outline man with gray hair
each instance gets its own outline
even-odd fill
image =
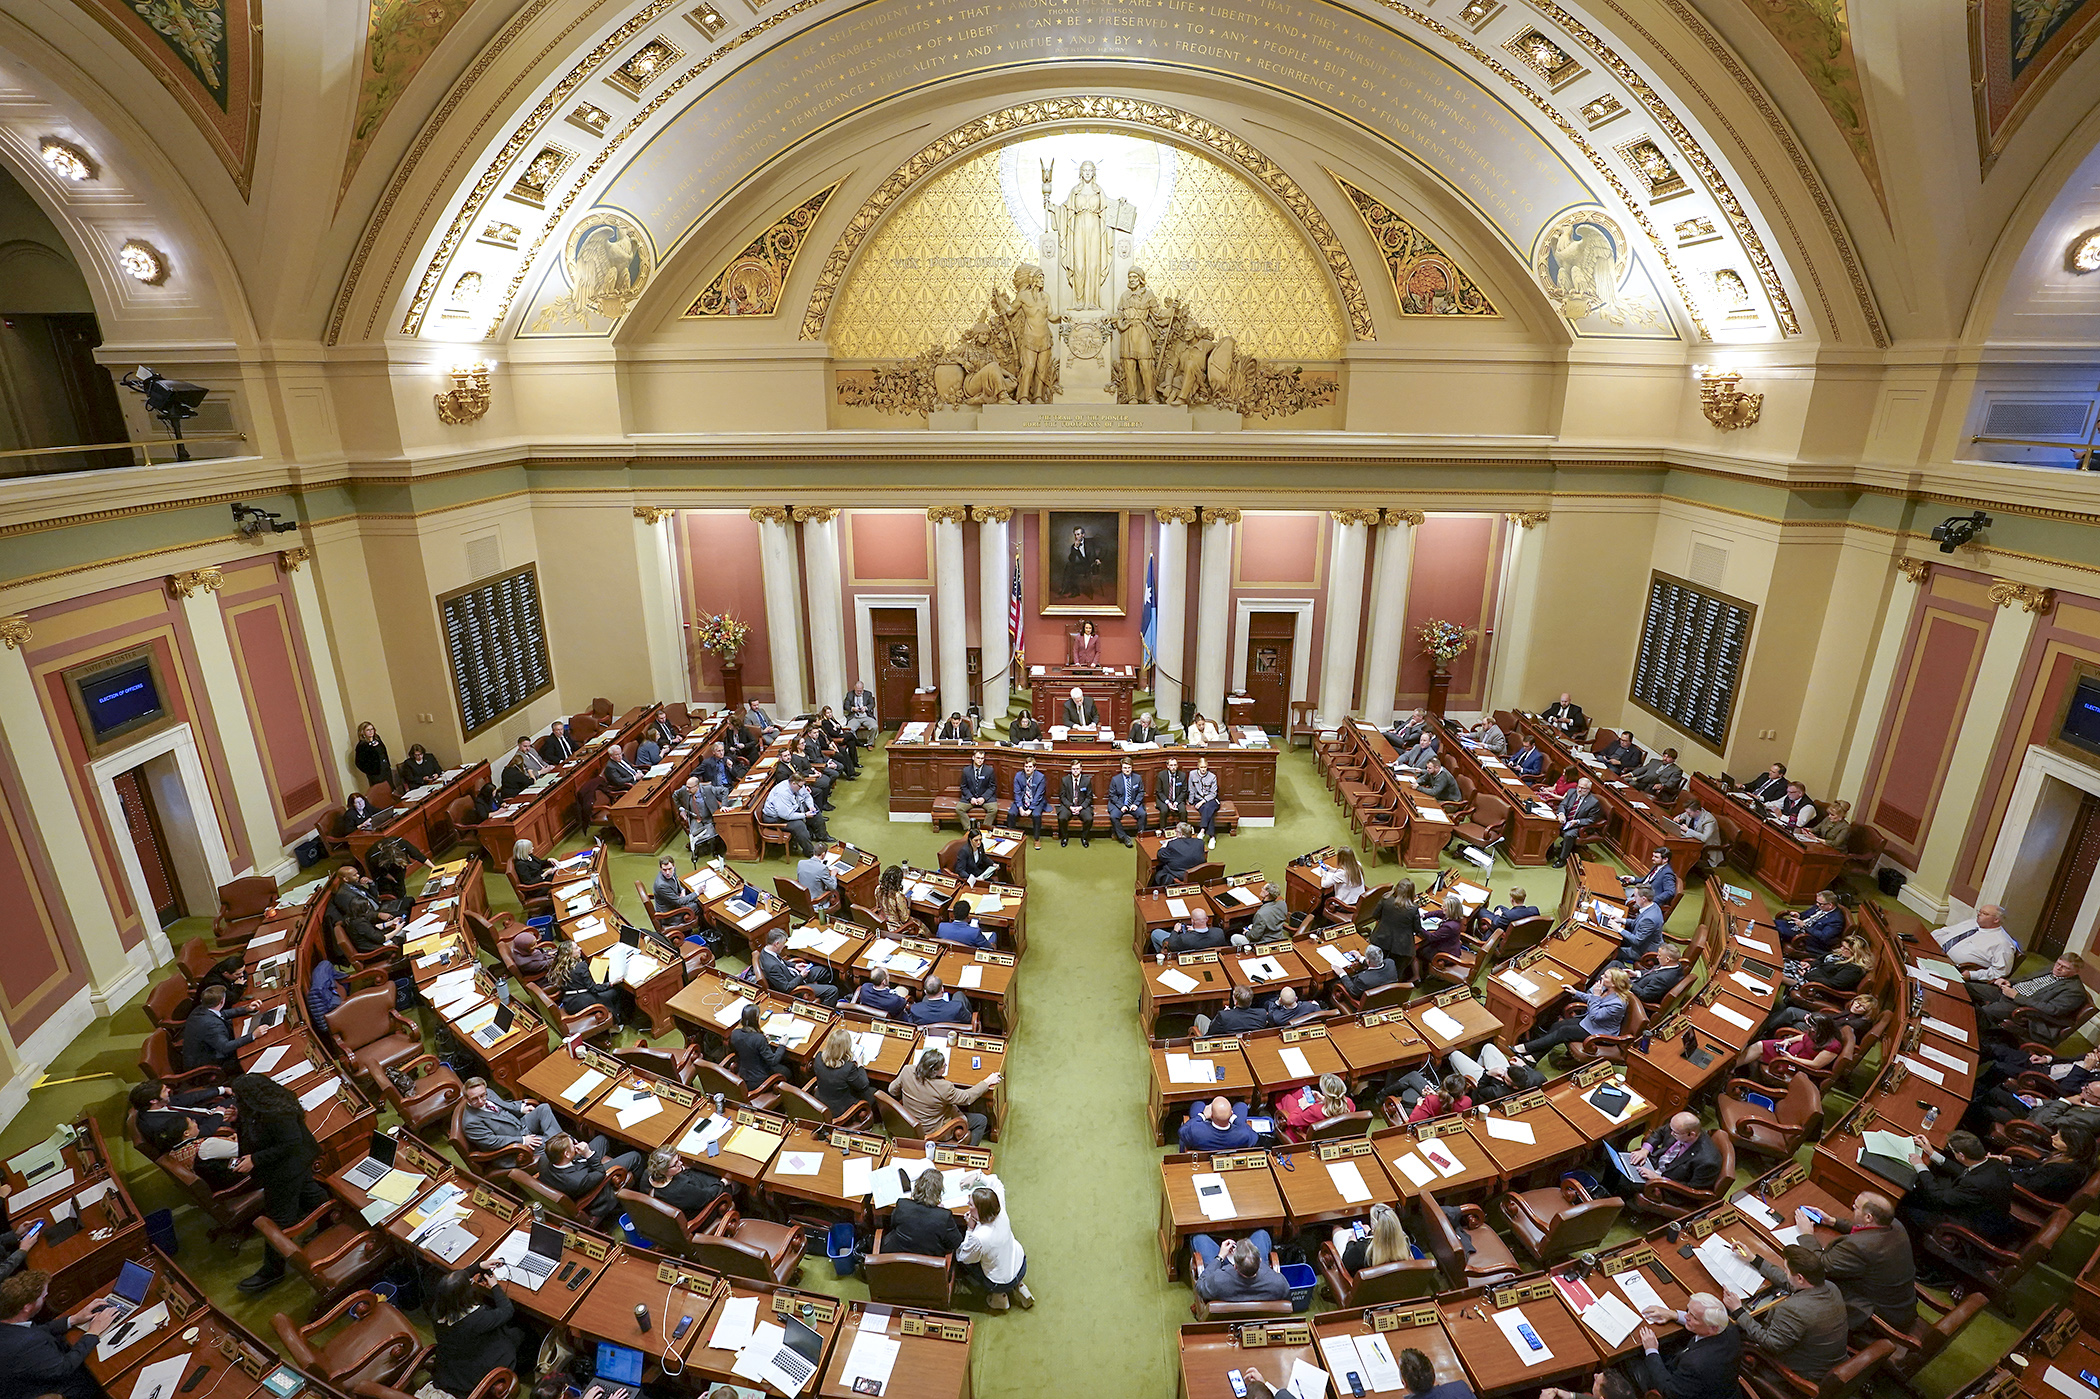
[[[1944,956],[1963,970],[1968,980],[1989,983],[2009,977],[2020,956],[2020,948],[2003,926],[2004,910],[1999,904],[1979,905],[1974,917],[1939,929],[1934,935]]]
[[[1742,1345],[1742,1333],[1732,1324],[1720,1300],[1707,1292],[1692,1293],[1684,1309],[1674,1314],[1655,1308],[1644,1309],[1645,1324],[1636,1333],[1642,1349],[1629,1358],[1629,1369],[1644,1391],[1657,1391],[1668,1399],[1732,1399],[1736,1392]],[[1667,1359],[1661,1354],[1654,1325],[1677,1321],[1689,1332],[1690,1340]]]
[[[1246,1239],[1224,1245],[1231,1250],[1229,1257],[1208,1235],[1196,1234],[1190,1239],[1194,1289],[1198,1297],[1213,1302],[1268,1301],[1288,1299],[1290,1286],[1270,1263],[1271,1240],[1266,1230],[1256,1230]]]

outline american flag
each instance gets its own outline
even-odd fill
[[[1017,539],[1014,545],[1008,615],[1009,643],[1013,664],[1017,668],[1025,663],[1025,641],[1023,633],[1022,554],[1020,543]]]

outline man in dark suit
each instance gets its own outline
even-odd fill
[[[1546,708],[1540,716],[1546,723],[1564,733],[1572,734],[1584,732],[1588,721],[1580,706],[1573,703],[1569,694],[1564,692],[1557,701]]]
[[[1038,770],[1034,756],[1029,756],[1024,762],[1022,769],[1014,774],[1011,786],[1011,802],[1007,818],[1009,826],[1020,830],[1024,821],[1032,832],[1035,849],[1041,849],[1042,819],[1047,802],[1047,776]]]
[[[986,760],[983,752],[974,753],[971,762],[962,772],[959,789],[959,807],[966,826],[975,825],[979,818],[989,818],[997,796],[996,773]]]
[[[1585,775],[1562,799],[1557,813],[1562,832],[1555,846],[1551,862],[1556,867],[1563,867],[1593,826],[1601,824],[1604,818],[1602,803],[1594,794],[1592,780]]]
[[[2002,978],[1992,982],[1971,981],[1966,984],[1978,1007],[1979,1016],[1996,1028],[2018,1010],[2030,1010],[2038,1020],[2059,1024],[2071,1024],[2083,1019],[2090,1006],[2090,997],[2080,977],[2079,962],[2069,956],[2059,956],[2047,974],[2017,982]]]
[[[1360,1000],[1372,990],[1398,982],[1400,973],[1397,965],[1387,961],[1382,950],[1373,943],[1365,948],[1363,967],[1355,973],[1342,978],[1343,984],[1356,999]]]
[[[704,784],[725,789],[732,786],[741,778],[746,767],[731,760],[723,743],[719,741],[712,744],[697,769],[697,774]]]
[[[612,1218],[618,1206],[616,1190],[606,1186],[609,1170],[624,1169],[630,1178],[643,1162],[640,1153],[628,1152],[608,1159],[606,1137],[598,1136],[587,1146],[565,1132],[547,1139],[540,1170],[540,1181],[576,1202],[580,1209],[601,1225]]]
[[[1697,1115],[1681,1111],[1650,1135],[1633,1151],[1621,1153],[1621,1157],[1633,1170],[1637,1179],[1624,1179],[1628,1189],[1635,1192],[1646,1182],[1666,1179],[1699,1191],[1710,1190],[1719,1178],[1721,1165],[1720,1153],[1701,1129]],[[1607,1160],[1606,1173],[1613,1176],[1621,1174]]]
[[[1233,940],[1224,925],[1211,925],[1207,910],[1199,907],[1191,910],[1187,922],[1154,929],[1148,938],[1155,952],[1177,953],[1223,948]]]
[[[948,918],[936,926],[936,940],[982,950],[996,950],[995,939],[979,927],[975,921],[970,903],[967,899],[958,898],[951,906]]]
[[[1647,754],[1641,749],[1630,730],[1620,731],[1619,742],[1606,754],[1600,750],[1607,766],[1622,775],[1638,770],[1647,762]]]
[[[0,1375],[7,1376],[0,1390],[11,1397],[56,1394],[65,1399],[104,1399],[105,1390],[85,1368],[86,1359],[95,1352],[104,1331],[117,1322],[107,1297],[96,1301],[78,1313],[38,1324],[34,1319],[46,1305],[51,1279],[43,1270],[21,1270],[0,1283]],[[64,1339],[67,1330],[78,1327],[87,1333],[68,1347]]]
[[[1249,986],[1234,986],[1229,1004],[1205,1025],[1199,1025],[1197,1033],[1205,1035],[1239,1034],[1267,1028],[1270,1023],[1267,1009],[1255,1007],[1253,989]]]
[[[1269,1009],[1271,1026],[1287,1026],[1303,1016],[1315,1013],[1322,1009],[1317,1001],[1309,997],[1301,999],[1294,988],[1287,986],[1280,991]]]
[[[1677,946],[1666,941],[1656,949],[1659,965],[1635,978],[1630,988],[1637,999],[1650,1005],[1660,1002],[1682,979],[1687,970]]]
[[[141,1137],[157,1149],[164,1151],[186,1139],[194,1126],[196,1137],[210,1136],[218,1132],[225,1122],[224,1114],[209,1109],[221,1103],[228,1091],[217,1086],[173,1095],[160,1079],[149,1079],[132,1087],[128,1095]]]
[[[1058,832],[1060,847],[1068,846],[1070,825],[1076,819],[1080,824],[1083,848],[1089,848],[1093,819],[1094,796],[1090,778],[1083,771],[1081,762],[1074,758],[1067,773],[1061,780],[1058,799]]]
[[[1063,706],[1061,723],[1068,728],[1097,726],[1099,722],[1098,709],[1094,701],[1086,697],[1081,687],[1073,686]]]
[[[1509,758],[1509,766],[1524,778],[1535,778],[1544,770],[1545,760],[1543,753],[1537,748],[1536,744],[1527,739],[1519,750]]]
[[[887,969],[879,966],[870,971],[868,980],[853,994],[852,1002],[887,1017],[894,1017],[904,1013],[909,1004],[909,997],[891,986]]]
[[[1691,1339],[1667,1359],[1661,1354],[1653,1324],[1673,1319],[1660,1312],[1643,1313],[1649,1324],[1639,1328],[1636,1334],[1642,1349],[1629,1358],[1629,1367],[1643,1391],[1657,1391],[1667,1399],[1735,1399],[1742,1346],[1741,1332],[1731,1323],[1722,1302],[1710,1293],[1692,1293],[1684,1310],[1676,1315]]]
[[[675,863],[671,858],[666,857],[659,860],[659,872],[651,888],[651,900],[656,912],[667,913],[679,908],[696,908],[700,901],[698,895],[686,887],[677,877]]]
[[[1168,757],[1165,768],[1156,775],[1154,781],[1154,799],[1157,806],[1160,824],[1163,829],[1172,827],[1185,820],[1188,795],[1187,776],[1180,770],[1178,758]]]
[[[1127,741],[1134,744],[1152,744],[1158,742],[1158,731],[1151,716],[1147,715],[1139,715],[1134,720],[1128,732]]]
[[[1092,590],[1096,576],[1104,566],[1104,561],[1097,556],[1094,546],[1081,528],[1074,528],[1064,563],[1062,597],[1087,597]]]
[[[1994,1244],[2010,1241],[2018,1232],[2010,1212],[2013,1186],[2008,1163],[1989,1154],[1983,1142],[1969,1131],[1957,1131],[1948,1138],[1945,1153],[1934,1150],[1924,1137],[1916,1137],[1913,1164],[1922,1167],[1900,1207],[1899,1215],[1912,1237],[1924,1236],[1943,1223],[1960,1225]]]
[[[1396,752],[1403,752],[1416,746],[1428,730],[1427,709],[1419,708],[1404,720],[1396,719],[1393,728],[1386,732],[1386,737]]]
[[[1146,800],[1144,780],[1134,772],[1132,760],[1126,756],[1121,760],[1120,770],[1109,779],[1107,797],[1109,822],[1116,839],[1126,847],[1134,845],[1134,841],[1124,828],[1126,820],[1134,822],[1134,834],[1144,834],[1147,828],[1145,808]]]
[[[1795,1219],[1801,1247],[1819,1252],[1827,1278],[1838,1285],[1847,1305],[1849,1330],[1856,1336],[1871,1332],[1874,1317],[1907,1334],[1917,1319],[1915,1266],[1910,1238],[1895,1218],[1895,1207],[1884,1195],[1863,1191],[1853,1200],[1853,1218],[1829,1217],[1823,1222],[1841,1235],[1827,1246],[1817,1246],[1813,1221],[1803,1209],[1797,1209]]]
[[[650,1153],[646,1174],[628,1187],[657,1199],[677,1211],[688,1220],[694,1219],[728,1188],[720,1178],[696,1167],[689,1167],[674,1146],[665,1146]]]
[[[1833,950],[1844,933],[1846,925],[1845,915],[1830,890],[1819,891],[1811,908],[1797,912],[1789,911],[1778,914],[1774,921],[1783,939],[1788,940],[1806,936],[1812,947],[1812,956],[1818,957]]]
[[[767,936],[766,944],[757,956],[759,970],[766,984],[772,989],[784,995],[790,995],[799,988],[807,986],[827,1008],[835,1005],[841,992],[829,969],[803,960],[790,961],[785,955],[788,936],[785,928],[775,928]]]
[[[226,1009],[226,990],[221,985],[206,988],[185,1022],[183,1040],[184,1070],[191,1071],[208,1066],[218,1066],[230,1079],[243,1072],[236,1055],[239,1049],[253,1042],[254,1033],[237,1037],[233,1036]]]
[[[576,753],[576,745],[571,741],[566,721],[556,720],[552,725],[549,732],[538,745],[541,756],[551,766],[565,762]]]
[[[948,991],[938,976],[927,975],[921,998],[906,1008],[905,1018],[912,1023],[920,1025],[954,1024],[968,1026],[973,1022],[974,1013],[967,998],[959,992]]]
[[[624,792],[640,780],[641,771],[630,761],[625,747],[614,745],[601,771],[602,779],[608,788],[617,792]]]
[[[1637,963],[1648,954],[1657,951],[1664,940],[1663,933],[1665,922],[1663,911],[1644,888],[1636,887],[1629,891],[1629,914],[1621,933],[1621,943],[1613,959],[1618,962]]]
[[[952,713],[939,727],[935,736],[936,741],[973,741],[975,737],[974,727],[959,711]]]
[[[1756,800],[1762,803],[1776,802],[1785,799],[1787,784],[1785,763],[1774,762],[1768,770],[1745,786],[1744,790]]]
[[[1512,925],[1525,919],[1538,916],[1541,909],[1529,903],[1527,891],[1519,886],[1513,886],[1509,891],[1510,904],[1491,910],[1483,907],[1477,916],[1484,930],[1505,930]]]
[[[1195,838],[1192,828],[1185,821],[1175,827],[1175,835],[1162,845],[1155,859],[1151,887],[1163,887],[1184,882],[1188,873],[1204,862],[1206,854],[1203,842]]]

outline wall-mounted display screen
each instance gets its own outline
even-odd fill
[[[63,675],[81,736],[91,756],[144,737],[175,722],[169,703],[167,688],[154,647],[145,644],[68,669]]]

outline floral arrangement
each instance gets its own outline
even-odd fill
[[[1422,624],[1419,632],[1422,651],[1433,658],[1441,665],[1447,665],[1465,652],[1479,634],[1476,629],[1462,627],[1450,620],[1432,619]]]
[[[749,625],[725,613],[719,615],[701,614],[698,624],[700,646],[724,660],[733,660],[745,644],[749,633]]]

